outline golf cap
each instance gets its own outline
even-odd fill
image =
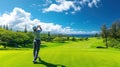
[[[38,26],[33,26],[33,29],[36,29],[37,27]]]

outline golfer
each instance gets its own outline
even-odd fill
[[[41,43],[40,36],[40,31],[41,33],[42,29],[39,24],[38,26],[37,26],[34,26],[33,29],[34,33],[33,31],[34,35],[34,40],[33,53],[34,58],[33,63],[37,63],[36,59],[37,61],[37,57],[38,58],[40,62],[40,57],[38,57],[39,52]]]

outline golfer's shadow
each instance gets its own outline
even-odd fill
[[[46,62],[47,61],[40,60],[40,62],[35,63],[38,64],[42,64],[46,66],[47,67],[66,67],[66,66],[58,64],[54,64]]]

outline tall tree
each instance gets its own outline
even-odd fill
[[[99,35],[97,32],[94,36],[94,37],[98,37]]]
[[[101,34],[104,39],[105,39],[106,47],[107,49],[108,47],[108,42],[107,44],[108,38],[108,31],[105,23],[101,28]]]
[[[27,33],[27,25],[25,25],[25,27],[24,32]]]
[[[48,37],[47,41],[50,42],[51,40],[51,35],[49,31],[48,33]]]
[[[12,27],[10,29],[12,32]]]
[[[3,29],[6,29],[6,25],[3,25]]]
[[[48,37],[50,37],[50,32],[48,32]]]
[[[8,25],[5,25],[5,29],[8,30],[9,29]]]
[[[110,36],[111,37],[116,39],[117,38],[116,33],[117,35],[117,24],[118,23],[114,22],[111,27]]]
[[[0,28],[2,28],[2,25],[0,25]]]
[[[116,37],[119,38],[120,38],[120,19],[116,21],[116,26],[117,24],[116,28],[117,32],[116,33]]]

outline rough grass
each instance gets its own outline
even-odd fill
[[[104,43],[102,43],[102,39],[91,38],[87,41],[80,41],[63,43],[64,44],[58,43],[43,43],[44,47],[46,45],[47,47],[41,49],[40,51],[40,55],[42,60],[41,62],[37,64],[33,64],[32,62],[33,58],[32,53],[32,49],[27,49],[23,50],[25,49],[17,50],[0,50],[0,67],[120,67],[120,53],[119,49],[111,49],[113,48],[105,49],[97,49],[96,46],[104,46]],[[59,44],[61,46],[55,46]]]

